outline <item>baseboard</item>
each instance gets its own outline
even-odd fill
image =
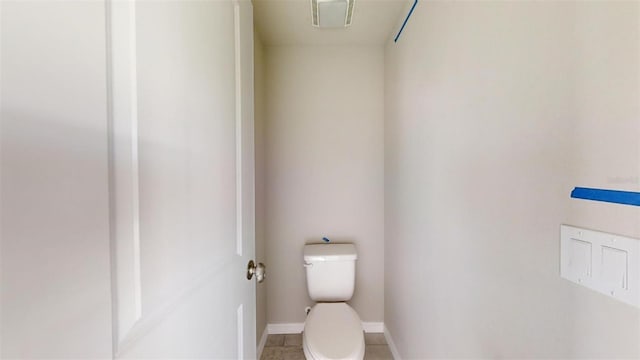
[[[266,344],[267,339],[268,335],[268,328],[269,327],[265,326],[264,330],[261,336],[260,340],[258,344],[257,351],[257,359],[260,359],[263,351]]]
[[[304,323],[278,323],[274,324],[267,324],[268,334],[292,334],[301,333],[304,328]]]
[[[277,323],[273,324],[268,324],[267,327],[268,334],[290,334],[301,333],[304,328],[304,323]],[[363,329],[367,333],[384,333],[384,323],[380,322],[362,322]]]
[[[383,325],[383,332],[388,345],[391,352],[393,356],[394,360],[401,360],[401,358],[397,348],[387,327]]]
[[[384,327],[384,323],[380,322],[362,322],[362,324],[363,328],[366,333],[383,333]]]

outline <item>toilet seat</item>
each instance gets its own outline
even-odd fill
[[[363,330],[360,318],[355,311],[347,304],[343,302],[336,303],[318,303],[313,307],[308,315],[304,325],[303,340],[303,349],[307,360],[336,360],[340,359],[359,360],[364,358],[365,348]]]

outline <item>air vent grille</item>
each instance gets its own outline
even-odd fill
[[[350,26],[352,22],[353,13],[354,9],[355,0],[349,0],[348,6],[348,10],[346,19],[345,26]]]
[[[311,4],[312,18],[312,24],[316,27],[324,28],[347,27],[351,25],[354,11],[355,0],[310,0]]]
[[[313,26],[318,27],[319,27],[318,8],[317,0],[311,0],[312,12],[312,20]]]

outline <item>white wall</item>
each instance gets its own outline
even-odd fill
[[[574,31],[575,51],[574,59],[575,81],[574,91],[576,111],[572,129],[572,155],[571,178],[572,185],[599,188],[640,191],[640,2],[619,3],[592,2],[581,4],[575,7],[576,14]],[[569,343],[572,356],[584,358],[589,357],[609,358],[626,356],[640,358],[640,309],[630,307],[578,286],[567,284],[570,289],[568,321],[571,325],[571,336]],[[566,223],[630,236],[640,239],[640,208],[636,207],[581,200],[569,200]]]
[[[111,305],[109,255],[108,180],[105,27],[104,3],[99,2],[1,2],[1,110],[0,117],[1,165],[0,270],[1,358],[111,358]]]
[[[618,176],[637,179],[623,187],[637,190],[638,162],[638,4],[630,3],[508,2],[420,2],[398,43],[387,43],[385,60],[385,322],[403,358],[502,358],[639,357],[640,314],[638,310],[567,282],[559,277],[559,224],[565,222],[638,237],[638,209],[568,199],[573,186],[607,186],[607,179]]]
[[[613,5],[604,3],[584,4],[577,6],[574,33],[576,47],[574,68],[575,72],[575,99],[576,113],[573,131],[572,171],[573,183],[577,186],[634,191],[640,190],[640,86],[640,3],[634,3]],[[569,222],[577,224],[588,225],[596,229],[610,229],[616,233],[640,238],[640,212],[637,207],[613,205],[604,203],[574,200],[570,202]]]
[[[267,287],[268,323],[304,322],[304,306],[313,304],[307,293],[302,254],[304,243],[319,242],[324,235],[336,242],[355,242],[359,254],[355,295],[351,302],[363,321],[383,321],[383,51],[382,47],[271,47],[267,48],[266,67],[267,120],[266,125],[266,248],[268,272]]]

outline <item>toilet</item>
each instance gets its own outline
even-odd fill
[[[304,246],[304,265],[306,269],[307,288],[310,298],[316,302],[308,314],[304,324],[303,339],[303,350],[307,360],[335,360],[339,359],[362,360],[365,352],[364,334],[361,321],[356,311],[346,303],[353,295],[355,283],[355,264],[357,257],[355,246],[351,244],[313,244]]]

